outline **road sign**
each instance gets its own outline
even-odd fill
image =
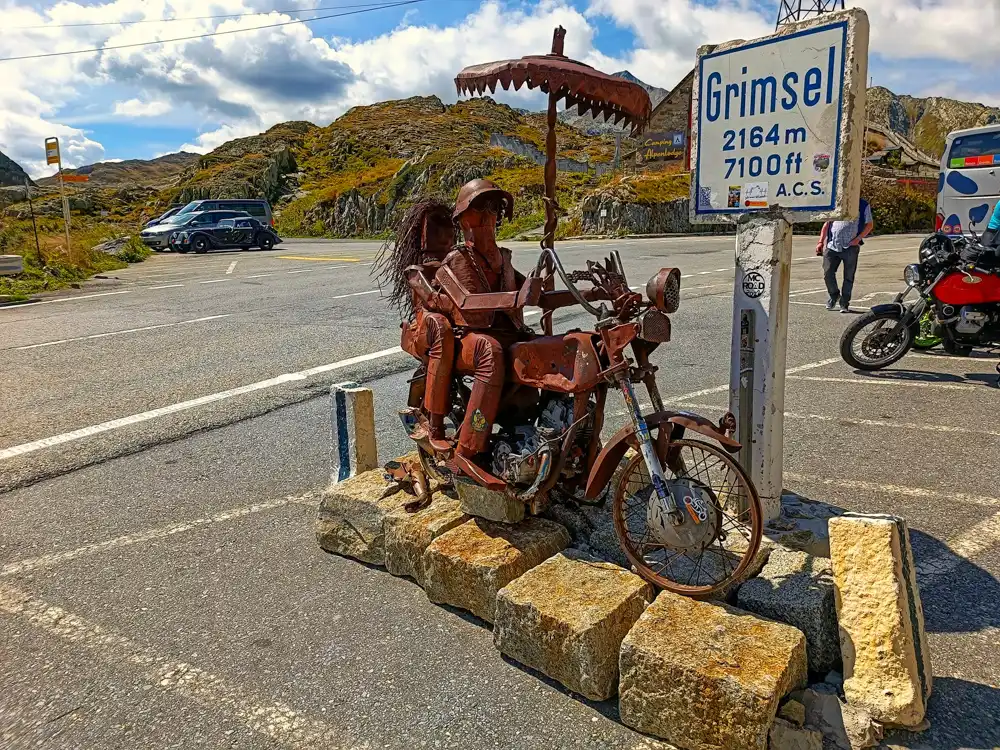
[[[686,134],[682,132],[653,132],[644,134],[639,150],[643,162],[650,162],[674,158],[680,158],[684,154],[686,146]]]
[[[46,164],[60,164],[61,162],[58,138],[51,137],[44,140],[45,141]]]
[[[792,222],[855,218],[859,207],[869,29],[866,13],[856,9],[784,27],[773,36],[749,42],[735,42],[699,49],[692,115],[692,151],[694,158],[690,216],[695,223],[738,222],[735,270],[730,379],[730,409],[736,415],[741,444],[740,460],[757,487],[767,520],[780,514],[783,471],[784,391],[792,246]]]
[[[777,204],[800,222],[856,217],[860,185],[869,27],[865,12],[856,9],[785,27],[771,37],[700,49],[696,73],[693,134],[695,163],[692,184],[692,219],[701,222],[721,222]]]

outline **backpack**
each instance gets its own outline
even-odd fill
[[[866,223],[865,220],[865,216],[870,205],[865,199],[861,198],[860,201],[858,226],[856,231],[856,235],[859,235],[864,228]],[[864,244],[863,238],[859,243],[859,247]]]

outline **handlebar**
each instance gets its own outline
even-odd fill
[[[600,288],[602,284],[601,274],[606,277],[610,274],[615,274],[624,281],[625,289],[628,289],[620,254],[614,249],[606,260],[607,269],[603,268],[600,264],[589,261],[587,271],[567,273],[558,255],[553,248],[543,245],[535,271],[539,276],[546,270],[552,271],[549,267],[549,261],[562,280],[568,292],[572,295],[573,299],[587,311],[601,321],[609,317],[609,311],[605,305],[601,304],[597,307],[591,304],[577,287],[573,278],[583,275],[588,278],[596,288]]]

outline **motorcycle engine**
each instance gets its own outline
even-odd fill
[[[559,440],[572,423],[573,401],[571,396],[551,398],[538,417],[536,425],[524,425],[516,427],[513,434],[505,431],[496,437],[492,457],[492,467],[494,475],[513,485],[531,485],[537,476],[541,461],[541,452],[548,447],[554,454],[558,451]]]
[[[967,306],[961,309],[959,318],[955,324],[955,331],[960,334],[969,335],[977,335],[991,319],[987,313],[975,310]]]

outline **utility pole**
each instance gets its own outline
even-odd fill
[[[44,261],[41,255],[36,223],[30,191],[30,183],[28,177],[25,176],[24,184],[25,184],[26,197],[29,204],[29,211],[32,224],[36,248],[36,254],[38,263],[40,267],[44,266]]]
[[[70,253],[70,212],[68,200],[65,191],[65,187],[61,163],[61,157],[58,138],[55,137],[45,138],[46,160],[48,164],[58,164],[59,184],[63,211],[66,242],[66,253]]]
[[[845,0],[781,0],[776,25],[776,30],[784,25],[805,20],[813,16],[845,9]]]

